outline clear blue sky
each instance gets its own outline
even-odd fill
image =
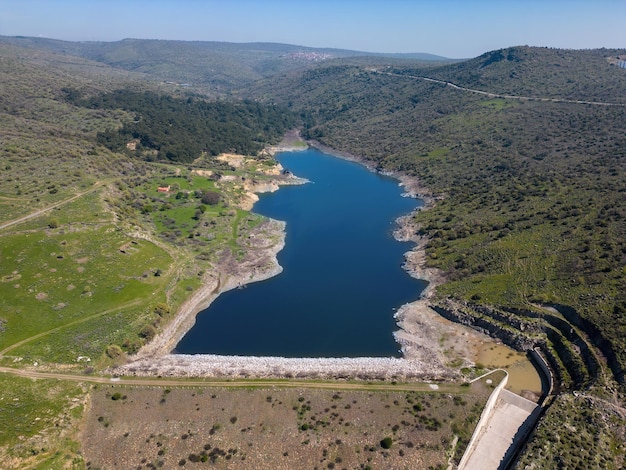
[[[426,52],[454,58],[472,57],[487,51],[515,45],[528,45],[579,49],[601,47],[626,48],[626,0],[308,0],[0,0],[0,35],[38,36],[68,40],[90,40],[109,41],[131,38],[197,40],[240,42],[277,42],[316,47],[332,47],[374,52]]]

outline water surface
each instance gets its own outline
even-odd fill
[[[500,343],[486,342],[479,348],[477,361],[489,368],[502,368],[507,370],[509,374],[509,378],[506,388],[516,394],[522,395],[526,392],[530,392],[535,395],[537,399],[541,396],[542,390],[542,385],[541,378],[537,370],[526,354],[512,349]]]
[[[282,187],[278,192],[262,195],[253,212],[287,222],[286,245],[277,258],[284,271],[276,277],[221,294],[206,310],[198,314],[196,324],[175,348],[178,353],[205,353],[231,355],[302,357],[320,357],[401,356],[392,334],[397,328],[393,316],[396,308],[418,298],[426,283],[412,278],[402,269],[403,255],[413,245],[396,241],[392,235],[396,218],[412,211],[422,203],[418,200],[403,196],[397,180],[371,172],[361,165],[334,157],[315,150],[280,153],[277,158],[285,168],[312,182],[306,185]]]

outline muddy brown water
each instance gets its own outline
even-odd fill
[[[539,397],[541,394],[542,388],[540,376],[533,364],[525,353],[516,351],[500,343],[485,342],[478,349],[476,358],[476,362],[480,363],[489,368],[501,368],[507,370],[509,374],[509,379],[506,388],[514,393],[522,395],[528,398]]]

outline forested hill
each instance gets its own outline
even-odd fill
[[[292,74],[260,86],[256,91],[307,115],[305,135],[336,149],[361,155],[382,167],[417,175],[426,187],[444,199],[433,208],[418,215],[422,233],[430,238],[427,250],[429,263],[444,270],[451,280],[439,289],[440,296],[508,309],[534,310],[536,303],[566,304],[596,327],[594,341],[603,347],[616,376],[622,381],[626,355],[626,241],[626,107],[578,104],[567,100],[584,100],[626,103],[626,71],[614,65],[615,59],[626,52],[613,50],[571,51],[522,47],[491,52],[469,61],[437,68],[362,66],[334,64]],[[492,97],[420,78],[426,77],[492,93],[558,99],[550,101]]]
[[[83,98],[78,90],[65,88],[66,100],[75,105],[91,109],[123,110],[134,114],[134,120],[124,123],[121,128],[112,128],[98,133],[96,141],[113,151],[124,152],[129,142],[134,141],[133,153],[146,159],[158,159],[176,162],[191,162],[203,154],[215,156],[225,152],[233,152],[246,155],[255,155],[269,143],[278,142],[287,131],[296,125],[295,117],[288,111],[280,107],[266,105],[251,101],[228,102],[224,101],[209,102],[191,97],[184,99],[148,92],[138,92],[123,90]]]

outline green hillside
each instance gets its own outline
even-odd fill
[[[287,127],[298,126],[306,138],[368,160],[375,168],[417,176],[431,205],[416,216],[430,266],[444,271],[446,281],[438,286],[431,304],[444,316],[475,326],[522,350],[538,346],[547,357],[558,381],[552,403],[521,458],[520,468],[619,468],[624,465],[626,331],[626,71],[613,64],[626,50],[567,50],[519,47],[490,52],[463,62],[437,61],[435,57],[393,57],[274,44],[244,44],[127,40],[111,43],[75,43],[42,39],[0,37],[0,240],[0,351],[6,351],[1,365],[31,367],[34,363],[89,372],[120,360],[152,338],[219,262],[240,263],[253,230],[263,235],[264,220],[234,207],[242,197],[241,187],[215,184],[222,174],[234,181],[263,178],[259,172],[272,162],[256,154],[263,144],[276,141]],[[212,157],[225,149],[251,153],[248,169],[237,169]],[[22,424],[28,436],[36,435],[44,424]],[[156,192],[160,185],[176,189],[172,198]],[[14,434],[1,436],[9,447],[20,439]],[[30,455],[33,449],[17,445],[16,455]],[[87,355],[94,359],[89,368],[75,358]],[[56,395],[53,409],[65,406]],[[222,101],[205,100],[207,95],[220,96]]]
[[[526,48],[516,48],[487,54],[463,63],[428,69],[400,66],[371,68],[337,64],[295,74],[259,90],[307,115],[306,135],[331,147],[365,157],[382,168],[414,174],[441,202],[418,215],[422,233],[428,238],[429,263],[447,272],[450,282],[440,288],[440,295],[510,308],[529,309],[538,302],[568,305],[599,328],[602,337],[612,344],[605,354],[618,358],[613,372],[623,380],[626,338],[624,257],[626,253],[624,211],[626,106],[607,106],[483,96],[419,78],[425,76],[499,94],[625,103],[626,72],[608,63],[620,51],[566,51]],[[567,69],[553,80],[553,69]],[[587,89],[600,90],[586,95]]]
[[[245,256],[253,239],[275,244],[276,228],[264,218],[238,208],[244,193],[238,182],[248,179],[263,184],[272,159],[255,155],[264,142],[280,140],[288,113],[280,113],[280,123],[272,122],[277,110],[260,103],[216,103],[161,94],[175,89],[148,79],[145,75],[119,70],[78,57],[10,45],[0,46],[0,366],[90,375],[124,359],[150,340],[170,321],[181,305],[202,286],[229,274],[214,267],[252,261]],[[3,373],[0,397],[0,459],[2,468],[85,468],[76,434],[88,389],[87,385],[23,379]],[[238,145],[251,152],[246,164],[238,169],[215,159],[207,149],[185,145],[190,133],[176,132],[162,140],[165,124],[156,117],[167,106],[166,118],[191,126],[198,135],[206,135],[209,128],[215,150]],[[122,138],[120,147],[102,145],[100,135],[114,136],[138,122],[149,123],[153,117],[151,128],[138,129],[157,146],[130,150]],[[219,127],[213,121],[238,115],[241,126]],[[75,90],[96,101],[75,103],[70,97]],[[185,166],[166,154],[182,147]],[[189,110],[208,111],[193,122]],[[166,193],[157,192],[162,185],[171,189]]]
[[[265,144],[277,142],[294,123],[290,113],[256,102],[207,102],[198,97],[183,99],[166,95],[142,76],[105,67],[94,74],[93,62],[12,46],[0,46],[0,77],[3,84],[0,111],[2,125],[0,183],[0,350],[16,347],[18,342],[43,332],[68,328],[60,334],[16,350],[16,357],[29,357],[29,362],[72,363],[79,356],[90,356],[95,362],[103,360],[108,346],[114,345],[133,353],[145,340],[144,327],[160,328],[163,315],[171,313],[202,283],[202,273],[209,272],[217,257],[240,257],[243,234],[262,225],[262,219],[235,207],[244,194],[237,182],[251,173],[257,181],[263,181],[262,169],[273,163],[259,154]],[[213,157],[225,151],[241,151],[250,156],[248,166],[238,170]],[[101,337],[87,341],[72,326],[93,321],[93,333]],[[157,193],[159,185],[173,188],[174,195]],[[225,183],[216,183],[224,173],[230,177]],[[119,316],[114,320],[100,315],[107,312]],[[166,304],[155,317],[156,305]],[[128,141],[137,144],[131,151]]]
[[[540,48],[518,47],[492,52],[462,63],[427,68],[395,63],[365,65],[334,63],[259,84],[254,92],[288,105],[304,116],[304,135],[332,148],[363,157],[379,168],[417,176],[434,205],[415,216],[425,243],[428,264],[443,271],[448,280],[436,290],[432,305],[445,316],[490,332],[516,348],[540,347],[555,370],[558,390],[581,390],[607,400],[589,402],[601,412],[583,423],[575,419],[578,400],[556,399],[522,461],[534,468],[554,468],[560,462],[569,468],[604,468],[607,462],[622,462],[625,450],[618,443],[625,423],[611,406],[624,406],[626,354],[626,71],[612,64],[625,50],[566,51]],[[615,441],[580,452],[579,448],[554,438],[564,424],[593,435],[599,427]]]

